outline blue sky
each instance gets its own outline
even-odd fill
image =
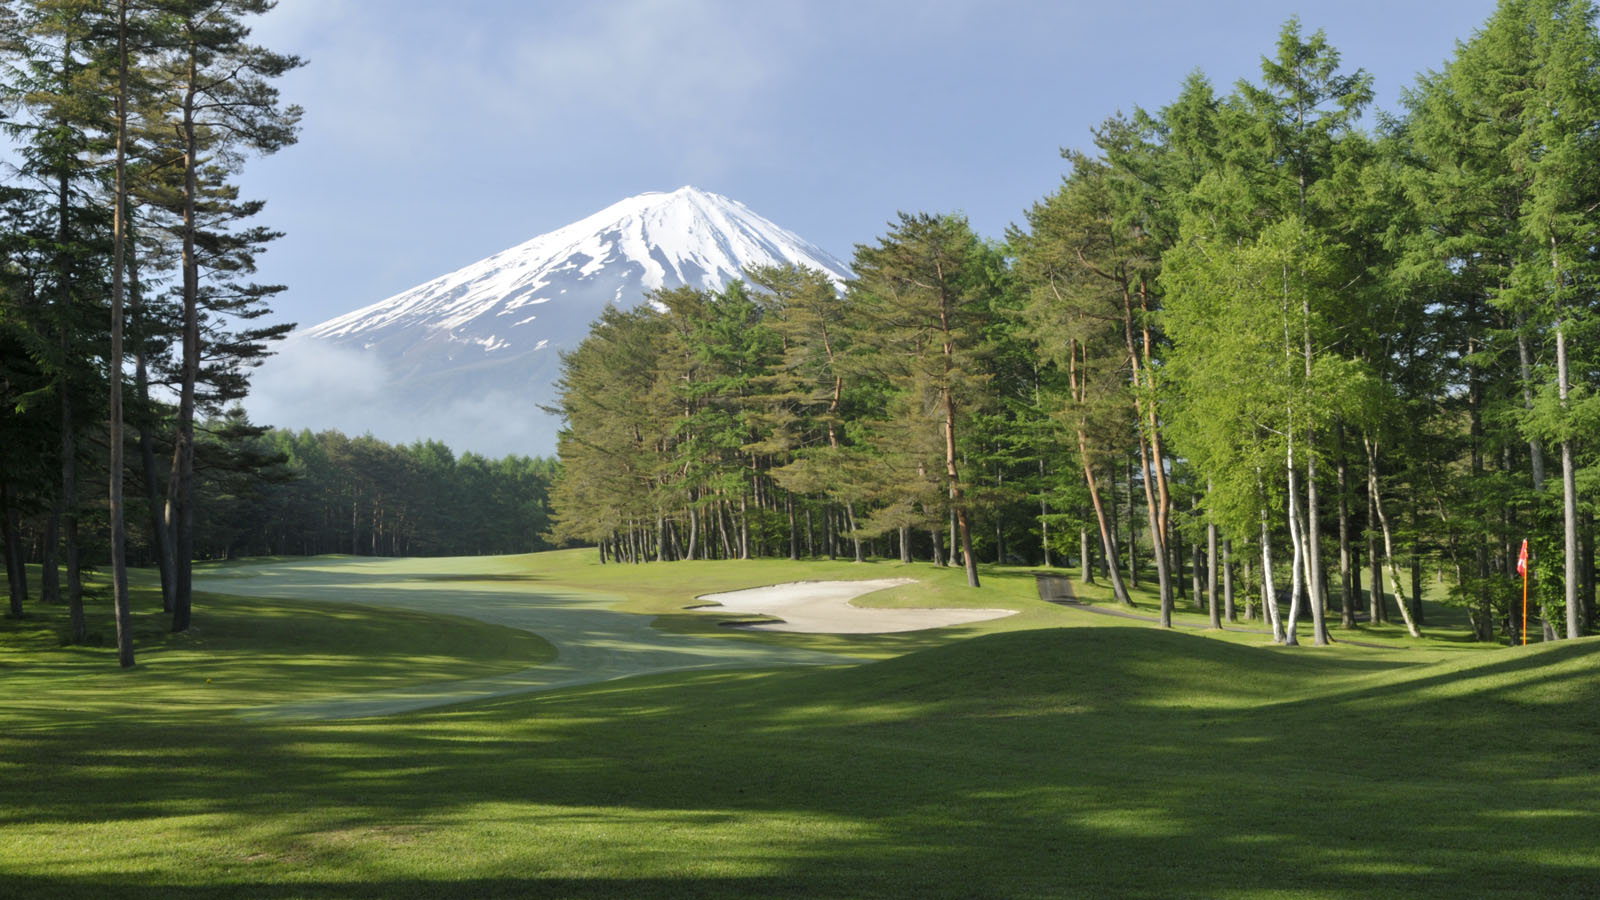
[[[732,197],[848,261],[854,244],[873,240],[898,211],[964,211],[980,234],[995,237],[1058,184],[1064,170],[1060,147],[1088,147],[1092,127],[1117,111],[1169,103],[1187,72],[1200,68],[1224,91],[1241,77],[1255,79],[1285,20],[1298,13],[1307,33],[1323,27],[1348,69],[1363,68],[1375,75],[1379,109],[1397,110],[1401,91],[1421,72],[1438,67],[1493,12],[1494,0],[1367,0],[1159,2],[1062,0],[1055,2],[840,0],[521,0],[284,0],[255,26],[258,42],[310,61],[280,82],[286,100],[306,107],[300,144],[247,165],[245,192],[269,201],[262,222],[287,233],[262,260],[261,278],[290,286],[276,301],[279,317],[309,325],[375,301],[589,214],[628,195],[690,184]]]

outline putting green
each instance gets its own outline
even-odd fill
[[[246,717],[272,719],[327,719],[388,715],[442,705],[670,671],[728,668],[744,669],[860,663],[854,657],[730,638],[711,638],[665,633],[650,626],[654,617],[611,610],[622,598],[611,594],[541,586],[538,577],[496,558],[469,557],[434,559],[313,559],[196,569],[195,584],[202,590],[238,596],[337,602],[464,616],[537,634],[556,647],[556,660],[509,674],[253,708],[241,711]]]

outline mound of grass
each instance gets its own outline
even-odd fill
[[[172,634],[156,588],[143,586],[133,589],[136,668],[118,671],[109,621],[91,629],[87,645],[69,646],[65,606],[30,605],[25,620],[0,619],[0,680],[6,695],[3,725],[46,724],[67,715],[88,722],[110,716],[139,720],[182,716],[286,700],[422,684],[513,672],[551,660],[555,650],[535,634],[454,616],[341,604],[197,594],[195,626],[183,634]],[[86,591],[86,607],[103,609],[111,604],[102,587]]]
[[[1303,653],[1097,620],[1095,628],[997,629],[858,667],[644,677],[387,719],[301,724],[243,722],[206,707],[183,711],[193,680],[141,682],[139,710],[108,718],[63,706],[31,709],[20,729],[12,705],[0,710],[0,884],[11,897],[535,897],[1590,896],[1599,878],[1600,772],[1589,749],[1600,722],[1600,639],[1442,658],[1346,648]],[[795,579],[793,572],[720,564],[738,574],[700,573],[713,589]],[[20,652],[5,672],[44,686],[40,651]],[[270,629],[254,633],[256,653],[289,653],[294,637]],[[662,585],[655,575],[640,605],[677,603],[685,585]],[[113,699],[127,682],[111,675],[91,690]],[[1095,618],[1054,609],[1033,611],[1044,622]],[[541,573],[553,582],[598,578],[553,567]],[[256,694],[291,691],[290,680],[262,680]]]

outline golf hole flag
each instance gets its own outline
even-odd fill
[[[1517,570],[1523,581],[1522,645],[1526,646],[1527,642],[1528,575],[1527,571],[1528,553],[1528,544],[1525,538],[1522,543],[1517,564]]]

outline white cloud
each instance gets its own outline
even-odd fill
[[[382,399],[390,376],[377,356],[295,335],[283,342],[276,353],[253,373],[251,392],[245,403],[253,421],[264,424],[317,430],[336,427],[344,431],[364,430],[348,422],[348,417],[371,408],[373,403]]]
[[[672,0],[628,0],[614,3],[587,4],[568,22],[525,35],[511,48],[512,78],[525,102],[538,106],[559,105],[581,112],[611,111],[631,117],[636,123],[698,132],[725,127],[730,118],[748,108],[782,71],[782,60],[776,46],[778,19],[746,12],[747,6]]]
[[[407,393],[396,388],[391,374],[375,354],[297,335],[284,342],[279,352],[256,371],[245,405],[254,423],[292,429],[337,430],[351,436],[368,433],[391,443],[408,443],[421,439],[439,439],[458,453],[469,450],[494,458],[510,455],[554,455],[557,420],[532,404],[526,392],[498,391],[457,397],[445,409],[419,407]]]

